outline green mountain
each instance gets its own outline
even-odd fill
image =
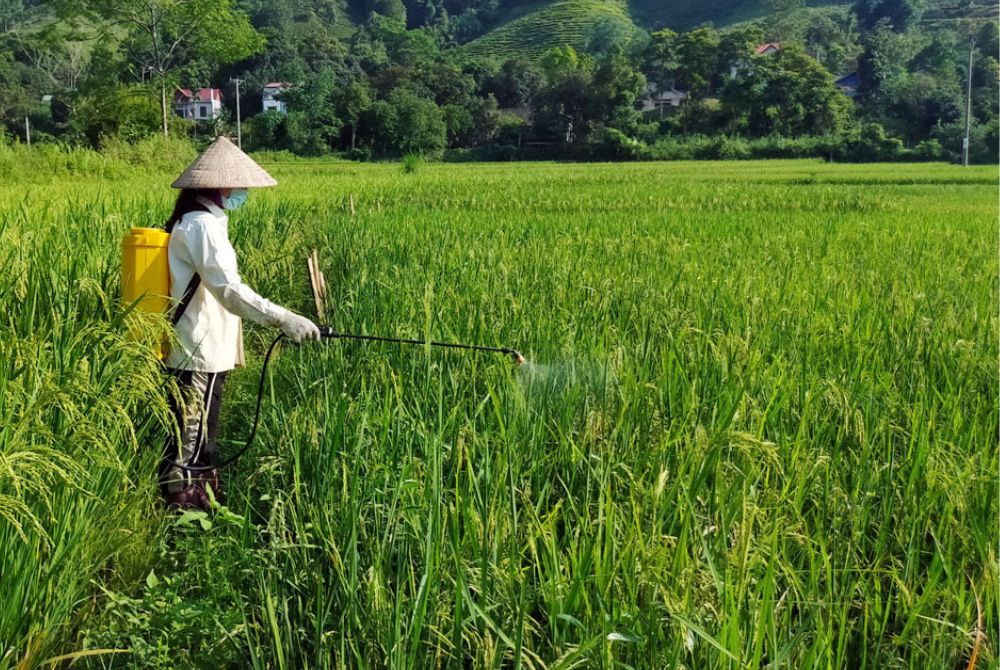
[[[620,0],[557,0],[504,22],[462,48],[471,54],[480,55],[508,54],[535,57],[551,48],[569,44],[581,50],[586,44],[596,26],[604,24],[611,30],[634,31],[634,24],[625,3]]]

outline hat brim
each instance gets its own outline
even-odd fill
[[[242,188],[261,188],[275,186],[277,181],[246,154],[225,137],[219,137],[170,185],[175,189],[219,189]]]

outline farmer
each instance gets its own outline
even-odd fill
[[[237,268],[237,258],[228,237],[228,211],[237,210],[247,199],[249,188],[274,186],[277,181],[225,137],[219,137],[171,185],[180,190],[173,212],[164,226],[170,235],[168,250],[172,297],[176,304],[172,317],[178,340],[166,359],[167,368],[178,384],[181,396],[173,402],[181,442],[169,440],[160,470],[160,485],[168,506],[178,508],[207,508],[210,502],[205,488],[211,486],[217,498],[220,493],[220,480],[214,457],[216,430],[226,373],[244,362],[241,318],[279,328],[294,342],[320,339],[320,331],[313,322],[261,297],[242,281]]]

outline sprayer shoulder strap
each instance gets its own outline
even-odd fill
[[[171,325],[176,326],[184,314],[191,302],[201,282],[201,276],[196,272],[191,279],[182,296],[179,302],[175,307],[171,315]]]

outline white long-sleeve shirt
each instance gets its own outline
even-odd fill
[[[241,281],[238,269],[236,254],[228,238],[228,219],[223,210],[205,197],[197,201],[210,211],[196,211],[185,214],[171,232],[168,248],[168,259],[171,277],[171,297],[178,303],[196,272],[201,276],[201,283],[176,327],[178,345],[173,347],[165,362],[169,368],[210,372],[223,372],[243,364],[242,318],[266,325],[277,326],[286,310],[262,297]]]

